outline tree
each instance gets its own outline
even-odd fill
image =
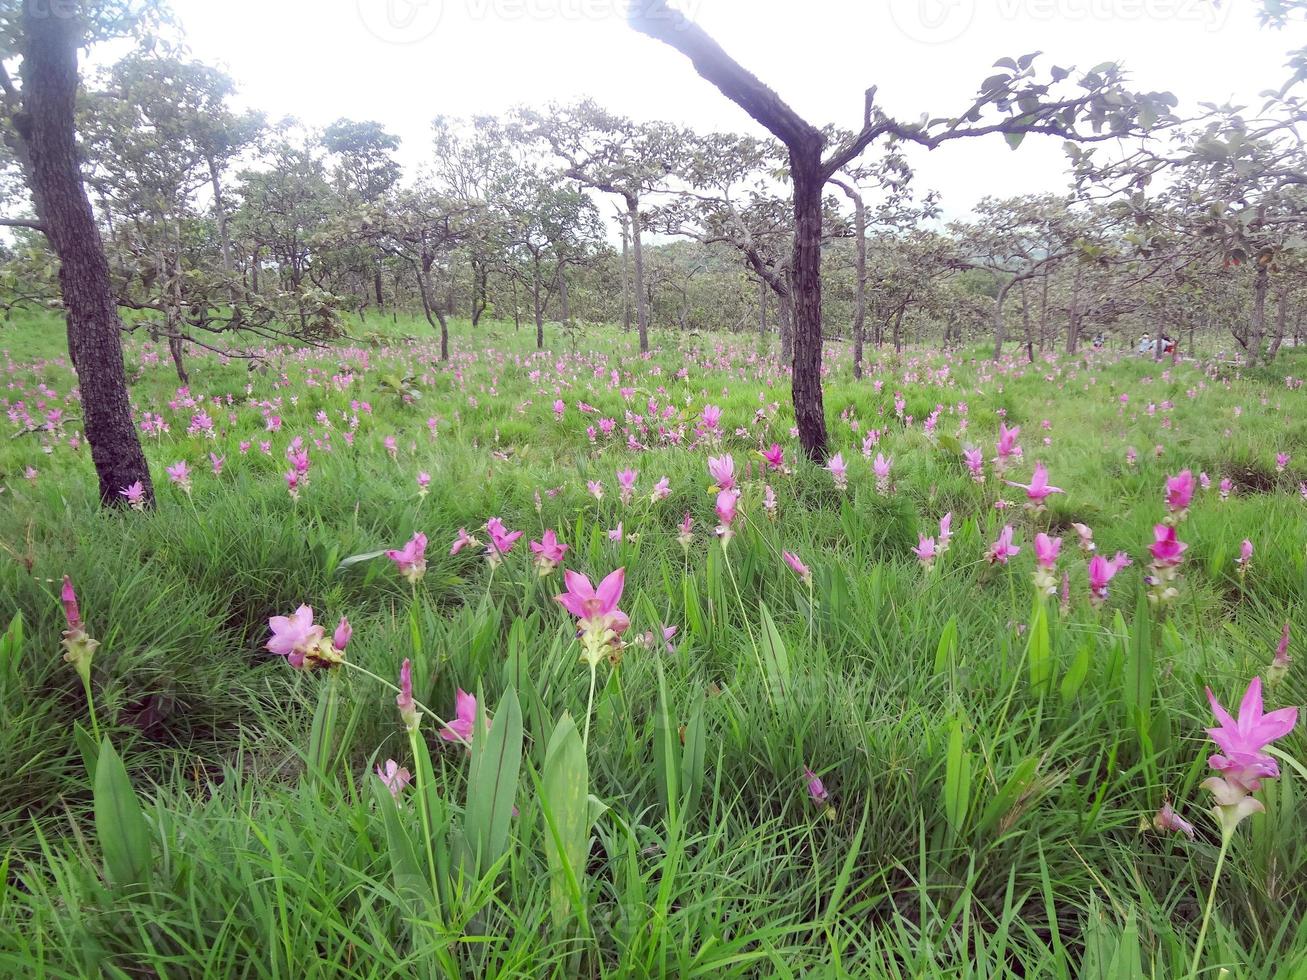
[[[824,461],[828,450],[821,377],[822,339],[821,249],[823,189],[828,181],[878,139],[912,142],[931,148],[957,138],[1003,132],[1014,147],[1030,132],[1058,135],[1065,139],[1090,141],[1120,137],[1152,127],[1176,101],[1167,93],[1138,94],[1125,91],[1118,65],[1101,64],[1079,80],[1083,92],[1054,98],[1052,88],[1072,74],[1054,67],[1050,82],[1038,79],[1032,67],[1036,54],[999,60],[1000,71],[985,80],[972,104],[955,118],[927,118],[917,124],[898,123],[875,105],[875,86],[866,91],[863,126],[828,150],[828,134],[805,120],[764,83],[728,55],[706,32],[661,0],[632,0],[627,16],[633,28],[669,45],[689,58],[699,73],[785,144],[789,156],[795,228],[792,268],[795,320],[795,347],[792,377],[792,399],[802,447],[812,460]],[[984,119],[987,112],[997,113],[997,118]]]
[[[84,429],[98,477],[101,505],[122,505],[121,490],[139,481],[151,506],[154,500],[151,478],[132,415],[121,346],[121,323],[111,288],[108,263],[81,174],[75,128],[79,47],[92,38],[121,33],[141,19],[140,5],[124,3],[81,3],[58,11],[51,5],[23,3],[20,19],[3,23],[6,54],[21,54],[21,91],[0,65],[6,112],[18,141],[39,224],[58,257],[61,294],[66,317],[70,358],[77,372],[84,415]]]
[[[641,199],[663,187],[684,134],[676,126],[661,122],[639,123],[608,111],[588,99],[569,106],[550,106],[546,111],[520,110],[517,117],[525,134],[544,141],[565,164],[564,175],[588,187],[621,197],[627,210],[624,226],[630,237],[640,352],[648,351],[648,307],[645,299]]]
[[[341,118],[326,128],[322,135],[323,146],[336,159],[335,180],[347,207],[356,204],[373,205],[398,183],[402,169],[392,155],[400,144],[399,138],[387,132],[380,123],[373,121],[360,122]],[[381,267],[374,259],[370,264],[375,302],[378,307],[385,307]]]

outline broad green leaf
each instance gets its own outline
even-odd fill
[[[122,761],[107,738],[102,741],[94,778],[94,823],[108,878],[117,887],[137,886],[145,883],[150,873],[153,861],[150,829]]]
[[[680,747],[676,722],[671,712],[664,672],[660,661],[655,660],[658,685],[658,703],[654,718],[654,758],[655,778],[659,794],[659,799],[669,820],[673,818],[678,808],[679,798]]]
[[[1041,695],[1051,690],[1053,678],[1053,666],[1051,654],[1048,622],[1045,604],[1037,598],[1028,631],[1027,650],[1027,661],[1031,690]]]
[[[944,806],[946,818],[954,833],[960,833],[964,827],[970,804],[972,759],[965,747],[965,736],[961,719],[955,719],[950,731],[946,761],[944,789]]]
[[[555,926],[562,927],[572,915],[584,911],[576,903],[584,901],[585,890],[583,885],[591,824],[591,810],[588,791],[588,765],[582,740],[570,715],[565,712],[556,724],[546,752],[541,782],[541,807],[546,823],[544,847],[550,882],[550,905]]]
[[[791,674],[789,657],[783,640],[766,605],[760,603],[761,634],[760,641],[760,653],[770,696],[775,700],[783,700],[789,693]]]
[[[478,713],[475,723],[464,820],[464,830],[479,876],[484,876],[506,852],[514,803],[517,794],[523,745],[523,730],[519,702],[513,690],[509,689],[504,694],[496,710],[493,723],[488,732],[483,723],[484,698],[478,697]]]

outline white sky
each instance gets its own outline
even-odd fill
[[[498,113],[518,103],[538,104],[588,95],[616,111],[641,119],[663,118],[705,129],[758,130],[749,118],[697,75],[683,56],[625,26],[622,0],[172,0],[194,56],[224,66],[240,85],[240,102],[276,118],[291,114],[316,127],[342,117],[379,120],[404,140],[402,160],[414,169],[426,152],[430,119],[437,114]],[[880,104],[902,117],[951,114],[964,104],[996,59],[1042,49],[1048,63],[1087,68],[1106,60],[1123,60],[1138,88],[1171,90],[1192,110],[1198,101],[1250,100],[1287,78],[1283,63],[1294,36],[1258,28],[1253,0],[1105,0],[679,0],[682,8],[812,122],[857,127],[865,87],[878,83]],[[1015,153],[998,136],[960,143],[917,156],[919,186],[940,189],[947,214],[959,215],[983,196],[1063,190],[1065,165],[1059,140],[1031,138]]]

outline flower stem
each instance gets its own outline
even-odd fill
[[[94,703],[93,693],[88,670],[82,677],[83,684],[93,733],[97,743],[101,742],[101,735]]]
[[[374,673],[348,660],[342,660],[341,665],[366,676],[396,693],[400,693],[400,689],[397,685]],[[439,726],[440,731],[451,730],[446,721],[422,703],[414,699],[414,705],[423,715],[431,717]],[[457,739],[467,747],[471,748],[471,742],[460,737]]]
[[[1197,976],[1204,945],[1214,905],[1218,884],[1230,843],[1233,835],[1231,831],[1223,830],[1221,845],[1204,911],[1204,915],[1191,966],[1190,974],[1193,978]]]
[[[588,749],[588,735],[590,726],[596,679],[596,664],[590,663],[590,670],[589,691],[586,715],[583,733],[583,748]]]
[[[414,766],[416,773],[418,808],[423,827],[424,841],[433,900],[438,902],[440,893],[432,840],[432,828],[428,796],[429,788],[425,786],[424,775],[428,768],[420,761],[419,750],[425,750],[425,746],[419,746],[420,732],[415,728],[408,731],[411,754],[414,760]]]

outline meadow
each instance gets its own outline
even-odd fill
[[[1295,348],[1255,373],[1221,361],[1166,363],[1105,351],[990,361],[981,351],[874,353],[859,382],[842,347],[828,350],[826,405],[837,462],[819,468],[797,450],[786,371],[748,335],[665,334],[642,356],[630,336],[604,326],[554,334],[544,353],[510,325],[454,323],[451,361],[419,322],[355,325],[353,341],[270,350],[262,363],[193,352],[191,386],[179,389],[164,348],[134,334],[126,348],[134,405],[160,500],[156,510],[100,510],[59,324],[21,315],[0,329],[8,429],[0,450],[0,788],[0,975],[37,977],[756,976],[1307,977],[1307,738],[1285,711],[1307,702],[1301,641],[1307,634],[1307,355]],[[1229,748],[1204,689],[1234,714],[1256,677],[1275,738]]]

